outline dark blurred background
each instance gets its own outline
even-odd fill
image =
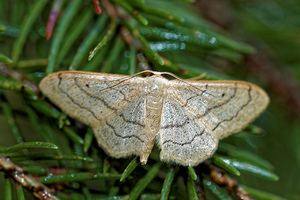
[[[257,145],[257,153],[272,163],[275,167],[275,171],[280,177],[279,182],[272,182],[249,178],[252,182],[251,185],[259,187],[294,200],[300,199],[300,119],[300,28],[300,1],[282,1],[272,0],[260,1],[254,0],[248,1],[242,0],[238,1],[230,0],[200,0],[195,3],[199,12],[206,19],[217,26],[221,30],[239,40],[245,41],[256,48],[256,54],[245,56],[242,63],[237,65],[218,60],[214,63],[227,73],[234,74],[238,73],[238,76],[252,76],[259,77],[259,81],[264,85],[271,98],[271,103],[264,116],[262,125],[265,129],[265,134]]]

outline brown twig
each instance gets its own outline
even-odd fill
[[[20,184],[25,188],[26,188],[31,191],[34,196],[39,199],[44,200],[58,200],[58,199],[55,195],[54,197],[53,191],[43,184],[39,182],[32,176],[28,174],[26,174],[26,171],[22,168],[14,163],[7,157],[0,155],[0,171],[4,171],[6,175],[8,175],[13,178],[16,182]]]
[[[21,73],[17,71],[9,69],[4,63],[0,63],[0,74],[1,74],[6,77],[11,78],[18,80],[22,83],[24,88],[26,87],[30,87],[34,93],[38,95],[40,92],[38,85],[25,79],[24,75]]]
[[[133,36],[131,35],[129,31],[126,27],[122,26],[120,30],[120,34],[125,42],[129,45],[132,45],[134,40]]]
[[[107,0],[103,0],[101,1],[102,3],[103,9],[105,10],[110,17],[114,18],[118,17],[118,15],[117,8],[111,3]]]
[[[211,164],[208,164],[208,166],[210,170],[210,176],[214,182],[223,186],[224,187],[226,187],[227,191],[237,198],[235,199],[242,200],[253,200],[253,198],[251,198],[249,193],[242,189],[238,184],[237,180],[234,179],[229,176],[222,170],[218,168]]]

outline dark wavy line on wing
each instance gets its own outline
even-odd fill
[[[78,79],[76,78],[74,78],[75,85],[77,86],[79,90],[80,90],[88,96],[94,99],[96,99],[102,102],[104,105],[105,106],[111,110],[116,111],[117,109],[109,105],[108,104],[105,100],[99,97],[95,97],[95,96],[89,93],[78,84]]]
[[[61,75],[63,74],[58,74],[59,81],[58,83],[58,87],[62,93],[63,93],[76,105],[80,108],[86,110],[90,113],[92,114],[95,119],[100,120],[93,111],[92,111],[87,107],[85,107],[75,101],[66,91],[61,88],[61,83],[62,79]]]
[[[196,116],[196,117],[191,120],[202,118],[200,117],[202,117],[206,116],[209,112],[210,111],[226,104],[230,102],[236,95],[237,88],[237,84],[235,82],[235,86],[233,94],[225,101],[220,104],[219,104],[205,110],[204,114]],[[183,123],[179,124],[169,124],[162,127],[160,128],[163,129],[172,128],[176,127],[174,128],[179,128],[184,126],[189,123],[191,119],[187,118]],[[188,99],[191,99],[197,96],[196,94],[195,96],[192,96]],[[204,93],[206,89],[202,91]],[[187,102],[186,103],[187,105]]]
[[[161,127],[160,129],[164,129],[175,128],[180,128],[184,126],[190,122],[190,119],[188,118],[186,118],[185,121],[180,124],[169,124]]]
[[[90,97],[100,101],[108,108],[114,111],[117,111],[117,109],[109,105],[108,104],[106,101],[98,96],[96,96],[91,94],[78,83],[78,79],[76,77],[74,80],[77,87],[84,93]],[[119,116],[126,122],[132,124],[142,126],[140,127],[145,127],[145,125],[140,123],[136,121],[126,119],[122,112]],[[123,101],[129,102],[129,101],[126,97],[122,90],[116,89],[118,88],[113,88],[113,90],[115,90],[121,93],[123,97],[122,101],[125,100]]]
[[[188,98],[183,106],[184,107],[186,107],[187,106],[189,101],[194,98],[197,97],[199,97],[199,95],[192,95],[192,96]],[[202,90],[200,96],[201,96],[207,91],[207,87],[208,85],[206,82],[205,87],[203,91]]]
[[[123,113],[122,112],[119,116],[126,122],[131,124],[138,125],[142,127],[145,127],[145,125],[137,121],[130,120],[126,119]]]
[[[235,88],[234,86],[234,91],[232,95],[225,101],[220,104],[218,104],[209,108],[208,107],[202,115],[200,115],[196,116],[197,119],[201,118],[205,116],[212,110],[220,107],[227,104],[228,103],[236,96],[237,88],[237,83],[234,84]]]
[[[237,117],[241,110],[242,111],[252,100],[251,91],[252,89],[250,85],[249,84],[248,93],[248,101],[244,104],[242,105],[240,109],[236,112],[236,114],[227,119],[225,119],[217,123],[217,125],[211,130],[214,131],[217,127],[218,129],[219,125],[226,121],[230,121]]]
[[[163,142],[163,145],[167,143],[172,143],[177,145],[181,145],[182,146],[190,144],[194,141],[196,137],[198,137],[202,136],[205,131],[205,129],[202,130],[204,131],[200,132],[202,133],[196,134],[194,136],[190,141],[181,143],[171,140],[167,140]]]
[[[144,143],[144,140],[143,140],[137,136],[135,135],[131,135],[123,136],[119,134],[118,135],[115,129],[112,125],[107,122],[105,122],[107,126],[109,126],[113,131],[116,136],[124,139],[132,138],[136,138],[137,139],[141,142]]]

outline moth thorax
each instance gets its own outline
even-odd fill
[[[160,126],[160,121],[163,104],[165,93],[166,79],[163,78],[159,76],[153,76],[146,79],[146,95],[147,93],[146,100],[146,120],[148,127],[153,133],[158,131],[158,127]]]
[[[146,86],[147,102],[146,106],[149,106],[149,108],[157,109],[161,109],[161,108],[165,94],[166,79],[162,77],[158,76],[153,76],[146,79]]]

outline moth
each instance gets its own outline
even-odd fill
[[[106,153],[115,158],[125,157],[131,155],[139,155],[141,163],[145,164],[156,142],[160,147],[160,160],[171,162],[186,166],[194,166],[211,157],[217,148],[219,140],[243,129],[265,109],[269,102],[267,94],[259,87],[251,83],[240,81],[200,81],[183,80],[170,73],[150,71],[153,75],[145,77],[75,71],[60,71],[47,76],[40,82],[40,88],[44,95],[70,116],[79,120],[92,127],[99,146],[103,148]],[[172,76],[176,79],[170,80],[163,77],[164,73]]]

